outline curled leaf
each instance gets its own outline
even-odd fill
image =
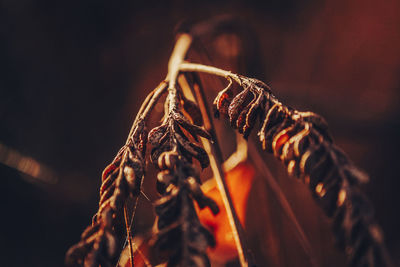
[[[154,128],[149,132],[148,137],[148,141],[150,144],[154,146],[159,145],[160,142],[164,137],[167,133],[167,125],[162,125]]]
[[[240,113],[246,106],[246,101],[248,98],[252,93],[249,88],[246,88],[232,99],[228,109],[228,113],[230,121],[232,127],[236,128],[236,122]]]
[[[197,125],[202,125],[203,123],[203,119],[201,115],[201,112],[197,104],[194,102],[185,98],[183,101],[183,108],[188,114],[191,118],[194,124]]]

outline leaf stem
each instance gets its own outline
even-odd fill
[[[168,82],[168,89],[169,111],[170,114],[177,105],[178,105],[176,84],[180,69],[180,66],[184,60],[186,54],[189,49],[192,42],[192,37],[188,34],[181,34],[178,38],[168,63],[168,73],[166,79]]]
[[[150,113],[161,96],[164,93],[167,86],[167,82],[164,80],[151,92],[148,95],[141,106],[138,112],[127,138],[126,143],[127,145],[129,142],[130,138],[134,135],[139,121],[145,120]]]
[[[183,62],[184,63],[180,64],[179,69],[180,71],[193,72],[200,72],[214,75],[226,78],[231,78],[237,82],[239,84],[241,84],[241,80],[238,75],[231,72],[232,71],[227,71],[222,69],[211,66],[200,64],[195,63]]]

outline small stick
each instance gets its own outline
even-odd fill
[[[125,202],[124,209],[124,215],[126,227],[127,232],[127,236],[129,244],[130,256],[131,267],[134,267],[133,251],[133,247],[131,233],[131,229],[130,224],[128,220],[128,217],[126,204]]]

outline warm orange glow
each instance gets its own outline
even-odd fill
[[[217,243],[216,247],[210,249],[208,254],[211,259],[221,262],[226,262],[236,257],[237,253],[229,222],[223,204],[219,191],[213,179],[211,179],[202,186],[202,188],[205,194],[215,200],[220,208],[220,213],[215,217],[209,209],[198,210],[199,217],[202,223],[209,228],[214,235]],[[239,164],[231,170],[226,173],[226,181],[232,197],[233,203],[239,219],[242,225],[245,226],[245,220],[247,201],[253,180],[255,171],[249,163],[245,162]]]
[[[286,132],[285,134],[283,134],[276,140],[274,148],[275,151],[279,151],[282,146],[283,145],[284,145],[286,141],[288,141],[290,137],[289,136]]]
[[[287,170],[290,175],[293,175],[296,163],[295,160],[291,160],[288,164]]]
[[[310,184],[310,176],[308,175],[307,174],[304,178],[304,183],[308,185]]]
[[[315,189],[315,192],[321,197],[323,197],[326,193],[326,189],[324,188],[324,184],[322,183],[318,183]]]
[[[343,189],[341,189],[339,193],[338,198],[337,204],[339,207],[342,206],[346,198],[346,191]]]
[[[149,246],[148,241],[144,240],[140,238],[134,238],[133,241],[134,246],[133,247],[133,255],[134,267],[142,267],[151,266],[148,260],[149,252]],[[119,266],[127,267],[131,267],[130,254],[129,246],[127,245],[124,249],[121,256],[118,267]]]

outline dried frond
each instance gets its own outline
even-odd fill
[[[229,74],[243,89],[236,96],[228,97],[227,88],[220,92],[214,102],[215,109],[229,117],[231,125],[246,137],[260,118],[261,127],[258,134],[263,149],[273,153],[286,166],[288,174],[302,179],[308,185],[314,197],[329,217],[333,217],[334,223],[334,232],[339,245],[345,250],[352,266],[390,266],[381,231],[373,217],[373,208],[359,188],[359,184],[367,182],[368,178],[366,174],[358,169],[341,150],[334,145],[328,132],[325,120],[320,116],[311,112],[301,112],[284,105],[273,96],[269,87],[258,80],[237,75]]]
[[[197,160],[203,169],[209,165],[209,159],[204,149],[192,142],[190,137],[196,140],[200,137],[210,138],[209,134],[201,127],[191,123],[189,119],[182,114],[177,106],[171,110],[163,124],[152,129],[149,134],[149,141],[152,145],[151,159],[160,171],[157,176],[157,189],[162,196],[156,203],[155,208],[157,216],[157,227],[158,231],[153,245],[161,253],[168,253],[168,266],[210,266],[206,251],[207,247],[216,245],[213,236],[199,221],[193,202],[196,201],[200,208],[208,207],[216,214],[219,210],[214,201],[203,194],[200,187],[200,180],[197,172],[192,162],[193,158]],[[186,99],[182,99],[184,105]]]
[[[131,140],[130,144],[123,147],[114,160],[103,172],[100,194],[99,208],[91,226],[81,235],[81,242],[71,248],[68,252],[66,261],[69,266],[75,264],[89,266],[106,266],[114,264],[120,248],[122,236],[124,232],[123,217],[124,205],[128,197],[137,197],[140,191],[141,181],[144,174],[144,163],[141,151],[145,151],[143,149],[135,148],[134,142],[144,143],[143,137],[148,138],[144,134],[135,141]]]
[[[66,264],[69,266],[110,266],[115,265],[117,259],[122,248],[123,238],[125,232],[124,217],[124,205],[129,197],[135,198],[139,195],[145,168],[145,162],[144,158],[146,149],[147,137],[147,131],[144,121],[166,87],[166,85],[163,81],[149,96],[145,101],[133,125],[125,145],[120,150],[112,162],[104,170],[102,176],[102,183],[100,189],[99,209],[93,219],[92,225],[87,228],[82,235],[79,243],[70,248],[66,255]]]
[[[352,266],[391,266],[383,241],[381,230],[374,219],[372,206],[358,187],[369,180],[367,176],[352,163],[345,153],[335,146],[328,132],[327,124],[321,116],[311,112],[301,112],[280,103],[266,84],[256,79],[238,75],[215,67],[185,62],[185,55],[193,40],[229,25],[229,20],[225,18],[194,26],[189,32],[179,36],[169,62],[166,80],[148,95],[138,113],[126,143],[109,166],[103,171],[99,208],[91,226],[82,234],[81,241],[68,251],[66,261],[67,265],[102,266],[114,265],[122,248],[122,241],[126,228],[129,236],[130,226],[123,219],[128,198],[138,198],[145,169],[145,155],[147,141],[151,146],[150,160],[159,169],[156,185],[161,197],[155,204],[157,230],[153,243],[159,253],[160,261],[170,266],[210,266],[206,251],[209,246],[215,245],[214,237],[200,222],[194,206],[195,201],[201,209],[208,207],[215,215],[219,210],[218,205],[201,191],[199,174],[195,166],[197,161],[203,169],[211,164],[228,215],[241,265],[246,267],[253,262],[247,257],[248,251],[243,240],[241,229],[223,179],[222,155],[215,138],[215,132],[198,75],[202,72],[226,78],[229,83],[214,99],[214,116],[226,115],[232,127],[247,138],[255,127],[259,126],[258,136],[263,149],[271,153],[283,163],[290,175],[300,178],[309,186],[313,196],[328,216],[333,218],[334,232],[340,247],[344,249]],[[164,104],[165,112],[161,125],[155,127],[147,134],[145,122],[152,109],[168,87],[168,94]],[[189,72],[194,73],[193,80],[188,82],[188,87],[194,91],[198,105],[184,96],[178,81],[179,74],[187,78]],[[207,140],[214,141],[213,146]]]

